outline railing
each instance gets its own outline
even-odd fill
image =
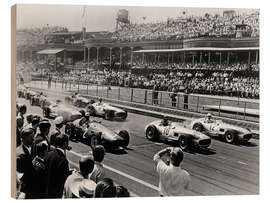
[[[80,83],[71,81],[55,80],[48,82],[48,78],[32,78],[32,82],[31,85],[38,88],[72,92],[76,92],[83,94],[115,100],[119,100],[123,101],[156,106],[178,110],[200,113],[206,113],[211,112],[212,115],[222,117],[226,117],[249,121],[255,122],[259,122],[259,104],[258,100],[250,100],[242,98],[226,98],[218,96],[209,96],[179,93],[175,94],[171,92],[157,91],[135,88],[130,88],[115,86],[106,86],[101,84],[87,83]],[[231,107],[231,110],[224,110],[223,106]]]

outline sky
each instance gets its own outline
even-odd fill
[[[17,28],[27,28],[42,27],[47,25],[52,26],[65,26],[71,31],[80,31],[84,25],[87,31],[114,31],[116,24],[116,17],[119,9],[126,9],[129,11],[130,21],[138,23],[148,22],[165,21],[169,18],[175,18],[183,15],[183,11],[185,11],[186,15],[204,15],[205,13],[216,14],[222,14],[224,10],[229,10],[225,8],[195,8],[173,7],[132,7],[110,6],[85,6],[85,15],[83,16],[84,5],[53,5],[31,4],[19,4],[17,8]],[[238,13],[249,13],[255,10],[252,9],[234,9]],[[142,18],[145,17],[145,20]]]

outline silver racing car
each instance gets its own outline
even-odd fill
[[[166,142],[167,141],[172,141],[178,143],[179,147],[184,150],[191,149],[194,147],[198,147],[203,148],[205,149],[209,147],[211,143],[211,138],[206,135],[203,134],[194,130],[190,129],[183,125],[177,122],[171,122],[167,121],[167,123],[164,123],[163,120],[158,120],[152,122],[145,127],[145,130],[146,138],[153,141],[157,141],[158,140]]]

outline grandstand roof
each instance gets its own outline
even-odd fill
[[[142,50],[132,51],[135,53],[153,53],[170,52],[174,52],[191,51],[244,51],[255,50],[259,50],[259,47],[249,47],[231,48],[225,48],[207,47],[193,47],[191,48],[173,49],[160,49],[146,50]]]
[[[63,51],[64,50],[66,49],[45,49],[43,50],[42,50],[36,53],[39,54],[44,54],[53,55]]]

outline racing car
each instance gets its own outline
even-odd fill
[[[23,85],[19,85],[17,91],[17,96],[20,98],[24,98],[25,96],[25,92],[26,94],[27,88]]]
[[[100,102],[90,103],[86,108],[86,112],[88,112],[93,116],[101,116],[105,118],[105,120],[111,120],[114,118],[120,118],[123,120],[125,120],[126,119],[128,114],[127,111],[121,109],[110,105],[110,104],[99,101]]]
[[[86,98],[81,96],[82,95],[73,95],[65,97],[65,102],[69,104],[71,104],[75,106],[84,108],[91,102],[90,100]]]
[[[191,129],[177,122],[170,122],[166,125],[163,124],[162,120],[157,120],[152,122],[145,127],[145,130],[146,138],[152,141],[174,142],[177,143],[182,150],[191,150],[195,147],[198,147],[202,149],[206,149],[210,146],[211,142],[211,138],[204,134]]]
[[[79,111],[63,104],[59,101],[55,102],[48,102],[48,105],[45,105],[43,108],[43,116],[47,118],[51,118],[54,119],[59,116],[62,116],[64,121],[64,123],[75,121],[75,120],[80,118],[84,115],[84,111]]]
[[[93,149],[98,145],[102,145],[107,149],[118,149],[119,147],[126,148],[127,148],[130,138],[129,134],[126,130],[122,130],[118,132],[115,132],[109,129],[103,125],[99,122],[95,121],[90,121],[85,125],[80,126],[80,120],[82,119],[77,119],[77,120],[67,123],[65,129],[65,133],[71,137],[75,137],[79,140],[84,141]]]
[[[25,99],[30,100],[31,103],[31,98],[35,97],[38,93],[34,91],[32,91],[32,90],[28,88],[25,93]]]
[[[248,142],[252,137],[252,136],[256,134],[249,129],[240,127],[225,123],[221,120],[217,120],[213,119],[209,120],[205,118],[201,118],[195,120],[191,122],[191,128],[199,132],[201,132],[214,137],[220,137],[224,139],[228,143],[237,143],[240,141],[244,142]]]

